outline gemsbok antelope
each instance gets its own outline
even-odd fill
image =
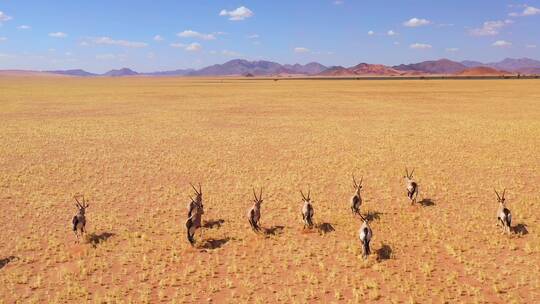
[[[365,260],[369,254],[371,254],[370,246],[370,242],[372,237],[372,230],[368,223],[368,219],[363,217],[360,213],[360,216],[363,221],[363,222],[359,230],[359,238],[362,245],[362,255]]]
[[[507,232],[509,235],[511,231],[511,226],[512,216],[510,210],[506,207],[505,202],[505,193],[506,189],[503,190],[502,196],[500,196],[498,192],[494,189],[495,192],[497,196],[497,199],[499,203],[499,207],[497,213],[497,226],[500,222],[502,225],[503,230],[502,233]]]
[[[253,231],[258,232],[260,231],[259,221],[261,216],[261,205],[263,201],[262,196],[262,188],[260,189],[260,193],[258,198],[256,194],[254,187],[253,189],[254,203],[252,207],[249,209],[247,214],[248,220]]]
[[[409,174],[407,167],[406,169],[406,175],[404,176],[406,184],[407,194],[408,197],[411,202],[411,204],[415,204],[418,195],[419,189],[418,183],[413,179],[414,168]]]
[[[301,190],[300,190],[303,200],[302,215],[304,223],[304,230],[306,227],[311,228],[313,227],[313,219],[314,211],[311,200],[310,195],[310,190],[308,190],[308,194],[307,197],[305,196]]]
[[[195,241],[194,236],[197,229],[201,227],[202,221],[202,216],[204,213],[201,185],[199,183],[199,188],[198,190],[190,183],[196,194],[195,199],[189,196],[191,201],[188,204],[188,211],[186,224],[187,234],[187,238],[191,245],[194,245]]]
[[[360,214],[360,208],[362,204],[363,201],[360,192],[362,188],[362,185],[363,177],[361,178],[360,183],[357,183],[355,179],[354,175],[352,175],[353,183],[353,187],[355,190],[355,192],[350,201],[351,205],[351,210],[353,214]]]
[[[77,242],[81,241],[79,239],[79,234],[80,232],[82,238],[86,232],[85,228],[86,222],[85,211],[89,206],[86,201],[84,197],[84,195],[82,195],[82,203],[78,201],[78,196],[74,196],[74,198],[76,202],[75,204],[78,209],[78,213],[73,217],[72,222],[73,226],[73,230],[76,236]]]

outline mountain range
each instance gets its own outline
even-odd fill
[[[95,74],[80,69],[49,71],[45,73],[83,77],[106,76],[112,77],[133,76],[292,76],[298,75],[317,76],[399,76],[422,75],[491,75],[514,74],[540,74],[540,61],[528,58],[507,58],[499,62],[485,63],[467,60],[460,62],[444,59],[391,66],[377,64],[361,63],[352,67],[334,66],[327,67],[317,62],[312,62],[304,65],[300,64],[280,64],[276,62],[260,60],[254,61],[239,59],[230,60],[222,64],[216,64],[199,69],[180,69],[168,71],[162,71],[147,73],[139,73],[128,68],[109,71],[103,74]]]

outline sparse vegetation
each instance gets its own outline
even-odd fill
[[[242,302],[414,303],[506,302],[533,303],[540,299],[540,239],[538,232],[540,197],[538,192],[540,160],[540,88],[536,80],[420,81],[273,81],[238,79],[110,78],[4,78],[0,79],[0,191],[2,239],[0,246],[0,302],[130,302],[135,303]],[[373,230],[372,254],[364,261],[358,235],[361,219],[350,214],[351,173],[363,173],[362,210]],[[204,217],[194,248],[186,241],[185,218],[191,182],[201,182],[204,189]],[[86,211],[88,237],[76,245],[70,222],[73,216],[73,195],[84,192],[93,205]],[[317,229],[303,231],[299,189],[314,189],[315,227],[331,222],[332,232],[319,234]],[[264,187],[264,212],[259,225],[271,233],[253,234],[245,215],[253,187]],[[514,232],[508,237],[495,226],[497,206],[492,188],[506,189],[507,204],[511,207]],[[417,203],[411,206],[402,182],[403,168],[413,165],[421,188]]]

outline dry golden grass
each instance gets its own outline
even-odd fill
[[[73,301],[133,303],[231,301],[243,303],[283,302],[288,303],[323,302],[440,303],[477,302],[532,303],[540,301],[539,173],[540,163],[540,86],[536,80],[506,81],[261,81],[208,79],[128,78],[118,79],[0,78],[0,191],[2,239],[0,246],[0,302],[69,302]],[[373,255],[363,262],[357,235],[360,221],[351,216],[348,201],[352,191],[350,174],[364,175],[364,212],[373,212]],[[197,248],[188,246],[184,224],[190,181],[203,183],[206,221],[223,221],[197,235]],[[497,205],[493,188],[507,187],[507,202],[516,224],[526,225],[528,234],[502,235],[494,223]],[[253,234],[244,215],[251,204],[251,186],[263,186],[262,227],[284,226],[268,237]],[[87,212],[89,237],[86,244],[76,245],[69,222],[76,211],[71,196],[83,192],[91,202]],[[312,187],[316,224],[330,223],[336,230],[325,234],[302,232],[300,188]],[[423,205],[409,206],[401,177],[405,166],[415,167]]]

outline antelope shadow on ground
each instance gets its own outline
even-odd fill
[[[525,235],[529,233],[527,227],[527,225],[522,223],[520,223],[513,227],[512,226],[512,231],[516,234]]]
[[[224,219],[220,219],[214,220],[213,219],[211,220],[205,221],[203,225],[203,228],[213,229],[214,228],[219,228],[222,226],[225,221]]]
[[[376,251],[377,257],[377,261],[381,261],[391,259],[392,255],[392,248],[388,245],[383,243],[381,247],[382,248],[377,249]]]
[[[107,241],[107,240],[115,235],[114,233],[107,232],[103,232],[99,234],[93,233],[88,236],[88,242],[95,248],[100,244],[103,242]]]
[[[383,213],[376,211],[368,211],[368,212],[365,217],[368,221],[378,220],[380,219],[380,215],[384,214]]]
[[[317,227],[316,227],[321,234],[326,234],[335,231],[335,229],[332,224],[325,222],[324,223],[318,224]]]
[[[230,241],[231,238],[227,237],[225,238],[217,239],[213,239],[213,238],[205,240],[204,243],[199,247],[205,249],[211,249],[209,250],[220,248]]]
[[[10,256],[0,260],[0,269],[1,269],[11,262],[11,261],[16,260],[18,260],[18,257],[12,256]]]
[[[428,207],[436,205],[435,204],[434,200],[433,200],[430,198],[423,198],[422,200],[418,202],[418,203],[424,207]]]
[[[281,234],[285,227],[284,226],[276,225],[269,228],[265,228],[261,227],[262,230],[265,235],[276,235]]]

